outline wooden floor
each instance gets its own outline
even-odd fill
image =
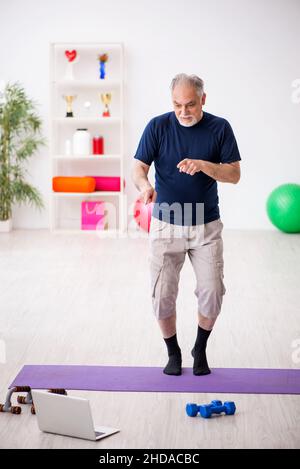
[[[82,364],[164,366],[166,359],[166,350],[151,311],[147,258],[148,244],[147,239],[100,239],[95,236],[50,234],[47,230],[20,231],[0,235],[0,341],[6,352],[6,361],[0,364],[0,402],[4,401],[8,386],[24,364]],[[300,448],[300,396],[278,395],[257,395],[79,392],[71,394],[90,398],[95,424],[120,427],[121,432],[99,442],[91,442],[41,433],[37,426],[36,417],[31,415],[29,406],[23,408],[22,415],[0,414],[0,448],[270,448]],[[300,363],[293,363],[293,341],[300,338],[300,236],[264,231],[224,231],[226,292],[222,313],[209,340],[208,353],[209,362],[212,367],[263,367],[300,368]],[[190,351],[196,337],[196,298],[193,293],[195,285],[192,268],[187,257],[181,276],[178,303],[178,335],[183,354],[183,366],[192,366]],[[211,399],[223,399],[236,401],[237,413],[233,416],[220,416],[207,420],[200,418],[191,419],[184,414],[186,402],[208,403]]]

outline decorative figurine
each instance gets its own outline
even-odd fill
[[[99,55],[98,58],[100,66],[100,70],[99,71],[100,75],[100,79],[104,79],[106,74],[105,67],[105,65],[108,60],[108,54],[104,53],[106,54]]]
[[[68,61],[65,76],[65,80],[72,80],[74,79],[73,72],[73,64],[79,61],[79,56],[76,50],[71,50],[73,51],[66,50],[65,53],[65,55]]]
[[[90,101],[85,101],[83,105],[85,110],[85,115],[88,117],[90,117],[90,113],[91,103]]]

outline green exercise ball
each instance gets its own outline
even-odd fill
[[[300,184],[283,184],[272,191],[267,200],[267,213],[271,222],[280,230],[287,233],[300,233]]]

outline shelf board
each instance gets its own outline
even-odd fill
[[[120,118],[114,117],[99,117],[93,118],[85,117],[87,118],[81,117],[83,118],[67,117],[63,117],[61,118],[54,118],[53,121],[55,123],[70,125],[71,124],[79,125],[96,124],[111,124],[120,123]]]
[[[116,154],[114,155],[106,154],[103,154],[99,155],[53,155],[52,159],[71,160],[109,160],[120,159],[121,155]]]
[[[119,191],[97,191],[85,193],[75,192],[56,192],[52,191],[52,195],[56,197],[93,197],[97,196],[98,197],[112,195],[119,196],[123,194],[123,192]]]
[[[90,235],[94,234],[98,237],[109,237],[113,235],[121,235],[121,231],[117,229],[99,230],[84,230],[73,228],[75,229],[59,228],[54,228],[50,231],[54,234],[86,234]]]
[[[65,79],[67,80],[61,80],[53,81],[52,83],[57,86],[62,86],[62,87],[66,86],[71,87],[71,86],[78,87],[112,87],[112,88],[116,87],[121,86],[121,82],[116,80],[107,79],[91,80],[69,80]]]
[[[95,50],[99,52],[105,49],[108,49],[120,51],[122,50],[122,43],[107,43],[89,42],[85,43],[75,42],[55,42],[57,43],[53,43],[55,50],[63,50],[67,49],[74,48],[79,50],[79,53],[81,50],[88,51]]]

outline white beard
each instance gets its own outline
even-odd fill
[[[182,122],[179,118],[178,120],[180,124],[181,125],[185,127],[190,127],[198,123],[198,120],[194,117],[192,117],[191,120],[184,122]]]

